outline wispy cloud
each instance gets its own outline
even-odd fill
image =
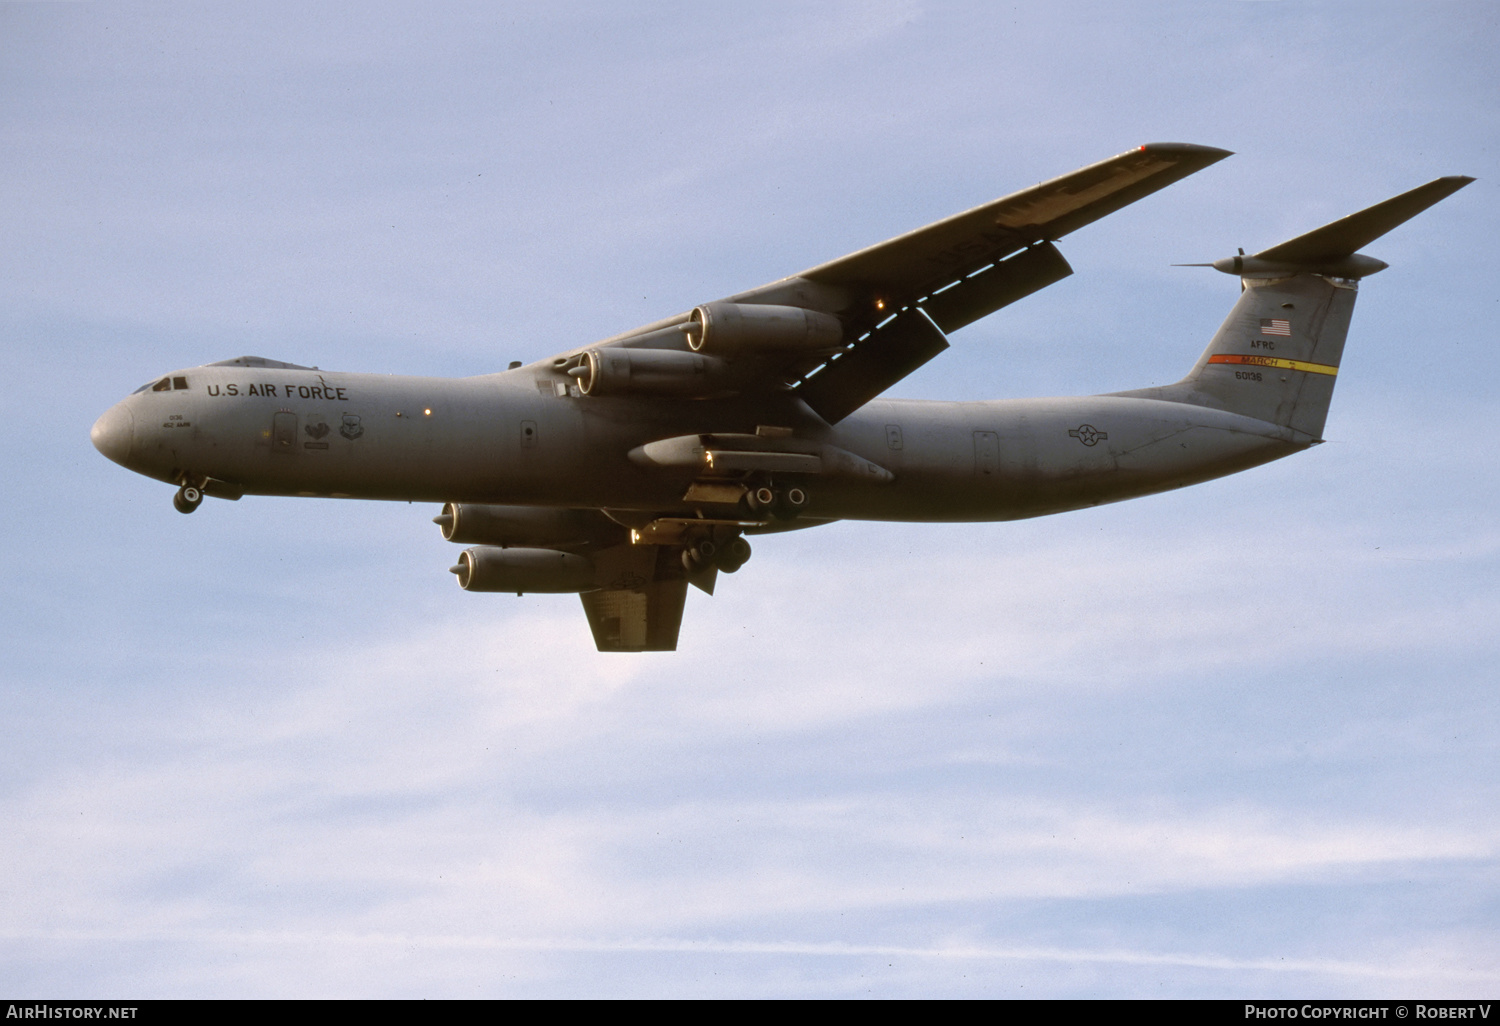
[[[938,398],[1107,390],[1180,374],[1234,298],[1234,280],[1165,269],[1295,233],[1436,174],[1475,172],[1493,147],[1493,17],[1384,8],[1337,26],[1308,7],[1015,10],[887,3],[745,11],[449,8],[418,18],[399,8],[229,13],[187,7],[111,22],[89,5],[8,6],[5,233],[0,350],[12,394],[7,480],[0,812],[0,975],[14,990],[172,994],[1210,994],[1289,991],[1462,993],[1493,990],[1500,953],[1494,907],[1499,534],[1491,442],[1496,364],[1482,259],[1496,219],[1480,183],[1379,245],[1394,267],[1365,285],[1326,445],[1286,462],[1170,496],[1032,522],[967,526],[844,524],[755,541],[756,557],[712,598],[692,594],[678,653],[628,658],[595,654],[574,597],[463,595],[444,572],[451,555],[417,508],[249,499],[178,518],[160,486],[128,477],[87,449],[87,426],[105,402],[170,365],[252,352],[361,369],[474,374],[582,342],[772,278],[1136,143],[1170,137],[1233,147],[1243,155],[1065,241],[1076,276],[969,330],[900,391]],[[1377,66],[1385,86],[1350,97]]]

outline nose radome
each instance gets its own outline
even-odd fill
[[[94,447],[107,458],[122,465],[128,460],[133,440],[133,416],[124,403],[118,403],[106,411],[93,425],[90,436]]]

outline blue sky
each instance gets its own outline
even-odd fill
[[[0,987],[38,996],[976,995],[993,996],[1492,995],[1500,978],[1500,643],[1494,241],[1500,14],[1494,4],[878,4],[698,5],[147,6],[0,5],[0,355],[10,388],[0,728]],[[594,653],[576,598],[462,594],[427,506],[252,498],[176,515],[167,488],[112,466],[88,446],[88,426],[112,401],[162,371],[248,353],[342,369],[465,376],[537,358],[775,278],[1149,140],[1222,145],[1238,155],[1064,241],[1075,276],[954,336],[954,348],[894,390],[936,400],[1090,393],[1174,380],[1189,367],[1237,294],[1233,278],[1169,265],[1262,248],[1446,173],[1481,180],[1368,248],[1392,267],[1364,284],[1323,446],[1271,466],[1171,495],[1024,523],[944,526],[847,524],[757,542],[755,559],[712,597],[691,596],[679,652],[628,658]]]

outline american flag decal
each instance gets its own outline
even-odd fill
[[[1261,318],[1260,323],[1260,330],[1262,334],[1290,337],[1292,333],[1289,319],[1271,319]]]

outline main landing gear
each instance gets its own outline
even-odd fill
[[[195,511],[202,502],[203,494],[199,487],[189,484],[184,484],[173,497],[173,506],[179,513],[189,514]]]
[[[751,545],[740,533],[740,528],[729,523],[720,526],[695,528],[682,540],[681,562],[692,581],[696,576],[715,569],[728,573],[737,572],[752,555]],[[763,522],[773,518],[787,520],[795,519],[807,504],[808,496],[803,488],[795,486],[777,487],[767,482],[749,488],[742,499],[752,519]]]
[[[751,546],[743,537],[735,536],[717,544],[712,538],[705,538],[685,548],[682,554],[682,563],[690,575],[714,566],[726,573],[735,573],[751,556]]]
[[[807,493],[800,487],[794,486],[783,489],[762,485],[749,491],[744,500],[752,512],[759,515],[768,515],[784,519],[791,519],[796,517],[807,503],[808,499]]]

